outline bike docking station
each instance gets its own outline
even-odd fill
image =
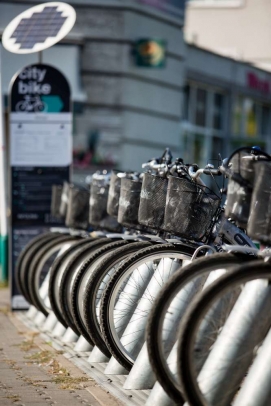
[[[109,358],[96,346],[92,346],[83,336],[79,336],[70,328],[66,328],[51,311],[47,317],[33,306],[28,309],[28,303],[20,293],[16,281],[16,261],[21,252],[31,239],[56,227],[67,230],[62,223],[51,217],[51,188],[53,184],[62,184],[70,179],[72,156],[72,119],[70,87],[64,75],[57,69],[44,63],[37,63],[25,67],[18,72],[13,79],[10,88],[9,102],[10,112],[9,118],[10,136],[10,194],[11,210],[10,233],[10,252],[11,310],[29,310],[25,312],[17,312],[17,316],[28,328],[40,333],[45,342],[51,342],[53,347],[64,352],[64,356],[69,359],[91,377],[102,387],[116,397],[126,406],[150,405],[169,406],[174,404],[156,382],[151,369],[145,343],[145,330],[147,322],[147,316],[152,304],[151,298],[156,298],[162,285],[181,266],[178,261],[166,258],[163,263],[163,270],[158,267],[149,269],[148,263],[140,265],[137,278],[140,282],[138,286],[127,283],[124,292],[138,300],[136,308],[127,313],[123,322],[123,330],[120,335],[120,340],[128,349],[135,361],[134,365],[130,372],[113,357]],[[9,51],[20,54],[37,53],[55,44],[67,34],[73,26],[76,17],[74,9],[65,3],[49,2],[30,8],[15,18],[8,26],[3,35],[3,44]],[[39,290],[40,296],[49,303],[48,291],[49,271]],[[57,26],[52,29],[45,25],[49,15],[53,16]],[[117,311],[125,311],[127,305],[119,300]],[[152,402],[147,401],[154,384]],[[137,315],[146,313],[146,317],[140,318]],[[187,294],[194,294],[192,288]],[[42,33],[41,26],[47,29]],[[188,257],[183,262],[190,262]],[[142,280],[140,271],[145,276]]]

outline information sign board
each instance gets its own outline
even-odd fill
[[[65,181],[69,181],[70,175],[70,167],[72,160],[72,119],[70,99],[70,88],[65,76],[54,67],[42,63],[25,67],[22,71],[17,74],[13,81],[10,92],[10,142],[11,192],[11,225],[10,262],[12,274],[12,309],[26,308],[27,304],[20,295],[14,276],[16,260],[22,248],[34,236],[49,229],[50,226],[59,225],[59,220],[52,218],[50,213],[51,197],[51,189],[53,184],[61,184]]]

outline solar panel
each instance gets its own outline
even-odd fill
[[[13,34],[9,37],[15,39],[15,43],[19,45],[20,49],[29,49],[33,48],[36,43],[44,43],[48,37],[54,37],[57,35],[67,18],[62,16],[62,11],[57,11],[57,7],[45,7],[41,13],[33,13],[29,19],[22,19],[19,24],[15,29]]]
[[[8,26],[5,30],[3,36],[3,44],[9,51],[17,53],[26,53],[37,52],[53,45],[65,36],[71,29],[75,21],[75,12],[73,8],[65,3],[52,2],[50,3],[46,3],[30,8],[15,18]]]

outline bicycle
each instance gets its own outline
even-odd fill
[[[268,250],[258,254],[266,259],[234,268],[229,274],[222,276],[197,297],[185,315],[180,328],[180,335],[178,349],[178,366],[183,392],[187,400],[193,405],[206,404],[228,405],[235,397],[234,404],[240,405],[249,400],[246,393],[247,389],[253,397],[253,404],[268,404],[270,397],[268,389],[259,393],[253,382],[253,376],[259,369],[259,359],[264,360],[263,348],[259,354],[255,353],[264,340],[271,325],[271,319],[269,311],[271,297],[269,284],[270,272],[270,254]],[[245,184],[251,190],[249,203],[245,202],[245,210],[239,211],[243,218],[248,218],[248,233],[253,237],[257,236],[258,240],[265,244],[270,242],[269,223],[262,221],[269,217],[269,203],[270,163],[260,161],[255,168],[252,184]],[[220,320],[220,331],[212,330],[210,326],[214,309],[221,303],[224,314],[224,320]],[[208,342],[204,342],[202,331],[207,324],[208,334],[212,339]],[[196,352],[204,358],[198,367]],[[232,300],[232,306],[224,306]],[[256,368],[253,362],[256,354]],[[247,379],[246,374],[252,363]],[[255,185],[254,175],[258,181]],[[243,216],[246,211],[249,215]],[[261,380],[266,381],[263,375]]]
[[[164,245],[147,248],[139,252],[135,258],[129,258],[120,266],[107,285],[103,294],[100,307],[100,320],[103,337],[111,353],[126,369],[130,370],[144,343],[144,332],[148,313],[160,288],[166,281],[181,266],[177,266],[164,279],[160,277],[159,284],[153,276],[153,290],[149,293],[145,286],[145,293],[139,289],[140,295],[133,298],[132,293],[126,287],[133,276],[140,277],[139,267],[147,263],[148,259],[152,262],[168,258],[170,269],[172,258],[181,259],[185,261],[191,258],[196,249],[201,250],[205,247],[190,240],[194,239],[200,240],[206,233],[206,227],[204,233],[198,224],[187,224],[185,229],[182,225],[177,229],[180,222],[176,222],[177,211],[180,219],[183,216],[179,206],[184,204],[180,198],[180,203],[169,207],[168,213],[165,214],[168,230],[178,231],[181,236],[186,238],[186,246],[183,239],[170,241],[170,246]],[[210,234],[207,249],[213,244],[218,250],[224,240],[232,244],[238,242],[248,246],[254,246],[251,240],[237,227],[231,222],[223,218],[223,210],[217,216]],[[221,171],[208,168],[195,170],[195,166],[190,166],[187,172],[182,166],[185,175],[197,180],[201,173],[218,175]],[[138,335],[132,326],[136,319],[141,319],[142,324],[138,324]],[[178,189],[173,189],[174,203],[180,194]],[[198,185],[192,184],[191,188],[187,190],[193,194]],[[172,177],[169,182],[175,186],[176,180]],[[153,273],[149,270],[146,275],[151,278]],[[129,337],[133,337],[133,345],[129,344]],[[200,192],[206,187],[201,183]],[[209,221],[203,222],[204,228]],[[173,216],[171,210],[176,210]],[[121,326],[118,322],[119,317],[121,321]],[[124,304],[120,305],[120,298]],[[129,303],[131,310],[127,309]],[[180,244],[180,250],[177,249]],[[187,180],[185,177],[185,185]]]
[[[256,257],[244,255],[247,250],[257,256],[257,250],[248,249],[244,248],[242,256],[224,253],[196,260],[182,270],[178,271],[161,291],[157,299],[154,304],[149,320],[147,328],[147,343],[150,360],[157,379],[169,396],[177,402],[180,398],[181,394],[180,383],[177,378],[176,333],[176,326],[181,320],[194,296],[222,273],[230,269],[234,265],[238,265],[242,260],[250,261]],[[252,161],[257,159],[264,154],[261,151],[247,148],[235,151],[220,169],[223,173],[228,172],[228,165],[234,156],[240,152],[250,152],[245,157],[247,167],[247,161],[251,157]],[[244,184],[243,180],[234,172],[239,165],[236,160],[235,166],[231,165],[231,172],[226,175],[236,179]],[[239,211],[239,218],[236,213],[235,219],[244,226],[246,224],[244,211]],[[226,205],[226,214],[232,216],[233,212],[229,206],[234,204],[235,200],[230,198]],[[238,233],[230,242],[239,241]],[[243,204],[244,204],[244,195],[241,195]],[[239,220],[242,215],[242,222]],[[230,189],[234,192],[234,187]]]

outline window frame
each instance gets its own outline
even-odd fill
[[[231,139],[238,139],[251,140],[255,139],[265,140],[269,135],[271,131],[271,120],[270,117],[267,126],[267,133],[262,133],[263,108],[264,107],[269,108],[271,114],[271,106],[257,99],[243,93],[239,93],[234,95],[233,107],[231,112],[232,122],[231,135]],[[246,129],[247,121],[246,123],[247,118],[245,110],[245,99],[250,99],[254,102],[256,109],[256,116],[257,134],[254,136],[247,134]],[[241,131],[238,133],[234,131],[234,112],[235,104],[239,97],[241,101],[241,124],[240,122]]]
[[[213,138],[217,138],[221,139],[223,145],[226,141],[226,124],[228,96],[225,90],[215,86],[211,86],[206,84],[197,82],[193,80],[188,80],[186,85],[190,87],[190,93],[188,109],[188,119],[182,119],[181,124],[181,145],[184,155],[189,155],[185,145],[187,141],[186,138],[189,133],[190,141],[189,153],[194,154],[195,145],[195,140],[197,136],[202,135],[204,147],[203,151],[202,162],[197,164],[207,164],[212,157],[213,142]],[[200,89],[205,90],[207,94],[205,117],[205,126],[203,127],[196,124],[196,106],[197,90]],[[222,126],[221,130],[214,128],[214,110],[215,94],[219,94],[218,93],[224,96],[222,115],[221,114]],[[193,157],[186,157],[190,159]]]

